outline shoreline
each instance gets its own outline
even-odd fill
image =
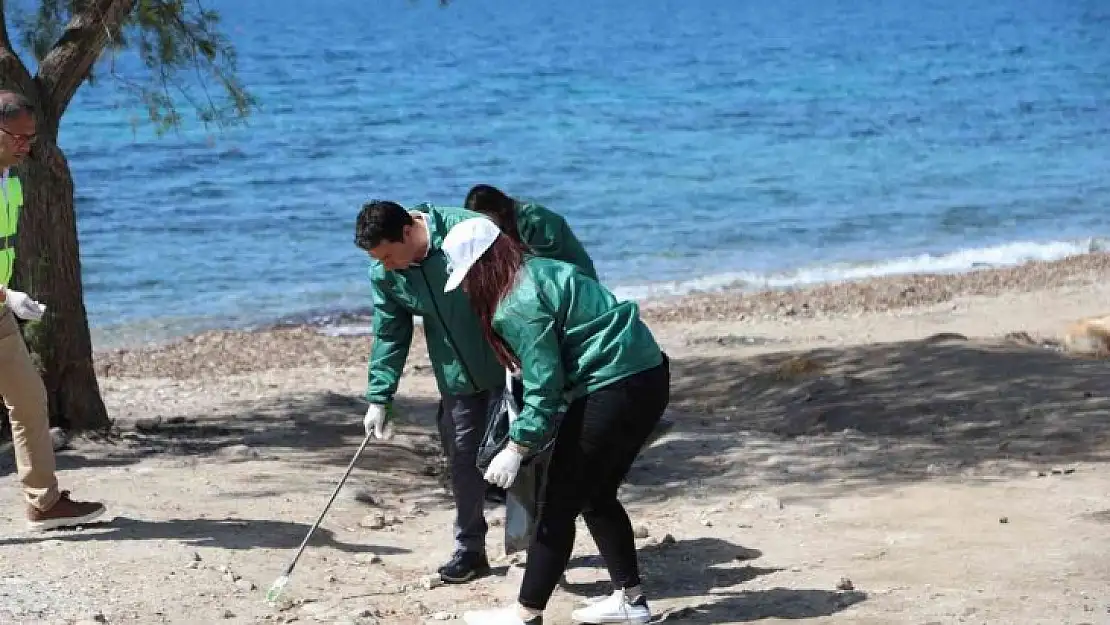
[[[830,318],[924,309],[965,297],[984,296],[991,297],[1107,283],[1110,276],[1110,252],[1093,252],[1051,261],[1033,261],[1014,266],[978,269],[962,273],[906,274],[788,288],[775,288],[751,292],[734,290],[658,298],[640,302],[643,319],[652,326],[712,322],[749,323]],[[321,331],[326,325],[292,317],[255,329],[214,329],[151,345],[94,350],[97,376],[120,377],[167,377],[178,378],[222,376],[284,368],[365,366],[371,340],[369,333],[332,335]],[[407,367],[421,367],[425,360],[420,326],[416,326],[412,353]],[[352,313],[335,313],[327,318],[354,320]]]
[[[646,319],[658,321],[715,321],[733,317],[814,316],[888,311],[908,307],[942,303],[956,297],[974,295],[995,295],[1011,291],[1024,291],[1068,284],[1095,282],[1102,274],[1110,278],[1110,251],[1096,250],[1052,260],[1034,260],[1014,265],[984,266],[955,271],[901,273],[787,286],[751,287],[734,286],[677,294],[659,294],[637,299]],[[175,333],[171,331],[158,338],[128,338],[123,328],[133,324],[93,327],[92,334],[113,336],[100,348],[94,339],[94,352],[98,354],[121,350],[154,349],[210,333],[257,333],[293,328],[313,328],[327,331],[333,336],[370,336],[371,307],[310,310],[284,314],[267,321],[224,323],[214,320],[197,330]]]

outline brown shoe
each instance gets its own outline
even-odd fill
[[[46,530],[79,525],[89,523],[102,515],[106,509],[104,505],[98,502],[81,502],[70,500],[69,491],[62,491],[59,499],[50,509],[42,511],[28,505],[28,525],[35,530]]]

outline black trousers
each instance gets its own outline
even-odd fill
[[[566,567],[574,545],[576,519],[581,513],[616,586],[623,589],[640,585],[640,579],[633,531],[629,517],[617,498],[618,489],[668,405],[670,384],[669,363],[665,356],[663,364],[612,384],[571,403],[561,423],[547,471],[547,485],[534,539],[528,550],[526,568],[518,599],[520,605],[543,611]]]
[[[449,472],[453,465],[456,435],[454,421],[446,410],[443,399],[439,403],[436,418],[436,423],[444,454],[448,459]],[[486,484],[485,491],[485,500],[500,504],[505,502],[506,490],[492,484]],[[512,393],[517,406],[522,406],[524,389],[521,380],[514,378],[512,382]],[[495,397],[489,401],[495,401]]]

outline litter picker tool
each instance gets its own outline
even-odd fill
[[[321,523],[351,472],[354,466],[370,440],[372,432],[367,433],[331,496],[315,522],[309,530],[292,559],[282,574],[271,586],[266,595],[266,600],[271,603],[275,602],[287,584],[299,558],[305,549],[314,532]]]

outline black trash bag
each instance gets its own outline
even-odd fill
[[[543,446],[523,459],[518,475],[506,492],[505,543],[505,554],[509,555],[527,549],[531,542],[541,510],[543,495],[546,485],[546,470],[555,438],[554,433]],[[503,450],[509,441],[509,430],[511,422],[519,413],[519,407],[522,403],[523,387],[518,381],[507,375],[507,383],[501,398],[492,404],[488,415],[486,431],[477,456],[477,468],[484,474],[495,456]]]
[[[528,549],[535,535],[537,524],[542,512],[543,496],[546,487],[547,463],[550,453],[543,453],[526,464],[522,465],[516,478],[506,493],[505,504],[505,530],[504,543],[506,556]]]

